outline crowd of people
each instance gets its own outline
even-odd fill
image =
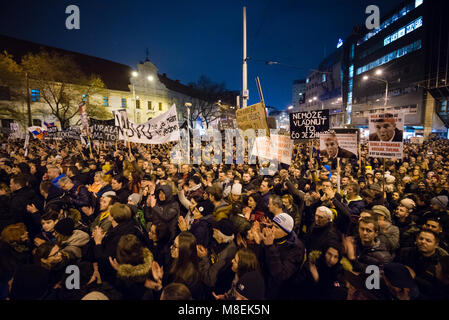
[[[449,298],[449,221],[448,208],[449,186],[449,144],[447,140],[432,140],[419,144],[404,144],[404,159],[380,159],[368,157],[367,146],[362,146],[359,159],[328,159],[305,143],[295,144],[291,165],[280,164],[275,175],[262,175],[260,168],[266,164],[174,164],[169,161],[172,144],[150,145],[133,144],[131,149],[121,143],[91,150],[77,141],[32,140],[26,152],[22,141],[1,140],[0,161],[0,300],[24,300],[290,300],[322,299],[327,300],[440,300]],[[79,279],[73,279],[71,271],[79,269]]]

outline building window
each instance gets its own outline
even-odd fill
[[[447,101],[443,101],[441,104],[441,112],[446,113],[448,111],[447,108]]]
[[[126,98],[122,98],[121,100],[121,104],[122,108],[127,108],[127,99]]]
[[[152,110],[152,101],[148,101],[148,110]]]
[[[107,107],[108,105],[109,107],[109,104],[108,97],[104,96],[103,97],[103,105]]]
[[[351,65],[349,69],[349,78],[353,78],[354,70],[354,65]]]
[[[407,54],[418,50],[421,49],[421,40],[419,40],[407,46],[395,51],[388,54],[371,63],[357,69],[357,75],[361,75],[360,74],[387,63],[391,61],[401,57]]]
[[[423,25],[423,20],[422,16],[421,16],[396,32],[388,36],[384,39],[384,46],[385,46],[398,39],[410,33],[419,28]]]
[[[322,74],[322,81],[323,83],[326,82],[326,74]]]
[[[354,58],[355,46],[353,43],[351,47],[351,52],[350,57],[352,61]]]
[[[11,100],[10,90],[9,87],[4,86],[0,86],[0,100]]]
[[[308,77],[306,80],[306,83],[309,83],[310,81],[310,79]]]
[[[31,89],[31,101],[34,102],[40,102],[40,91],[36,89]]]
[[[140,100],[137,99],[136,102],[136,109],[140,109]]]
[[[162,111],[162,104],[163,103],[159,102],[159,111]]]
[[[82,101],[87,103],[87,95],[86,94],[82,94]]]
[[[32,122],[33,126],[40,126],[41,128],[42,124],[42,120],[38,119],[33,119]]]

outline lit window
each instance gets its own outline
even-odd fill
[[[421,16],[419,19],[415,20],[415,29],[416,29],[422,26],[423,25],[423,21]]]
[[[148,101],[148,110],[152,110],[152,101]]]
[[[384,41],[384,46],[385,46],[391,43],[391,37],[389,36],[385,38]]]
[[[322,77],[322,82],[326,82],[326,74],[323,74]]]
[[[441,112],[447,112],[447,101],[443,101],[441,105]]]
[[[159,102],[159,111],[162,111],[162,104],[163,103]]]
[[[122,108],[127,108],[127,102],[126,98],[122,98],[121,101]]]
[[[306,80],[306,83],[309,83],[310,81],[310,79],[308,77]]]
[[[423,0],[415,0],[415,8],[419,6],[423,3]]]
[[[103,105],[105,106],[109,106],[108,97],[104,96],[103,97]]]
[[[354,70],[354,65],[351,65],[349,69],[349,78],[353,78]]]
[[[398,33],[398,38],[399,38],[405,35],[406,33],[406,32],[405,28],[403,28],[399,30]]]
[[[40,102],[40,90],[35,89],[31,89],[31,98],[32,102]]]

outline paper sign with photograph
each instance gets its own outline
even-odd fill
[[[321,155],[330,159],[338,158],[342,158],[357,159],[358,147],[358,134],[357,129],[335,129],[328,132],[322,133],[320,135],[320,155]]]
[[[386,158],[403,158],[403,141],[404,119],[404,113],[385,113],[383,114],[373,114],[369,116],[369,157]]]

